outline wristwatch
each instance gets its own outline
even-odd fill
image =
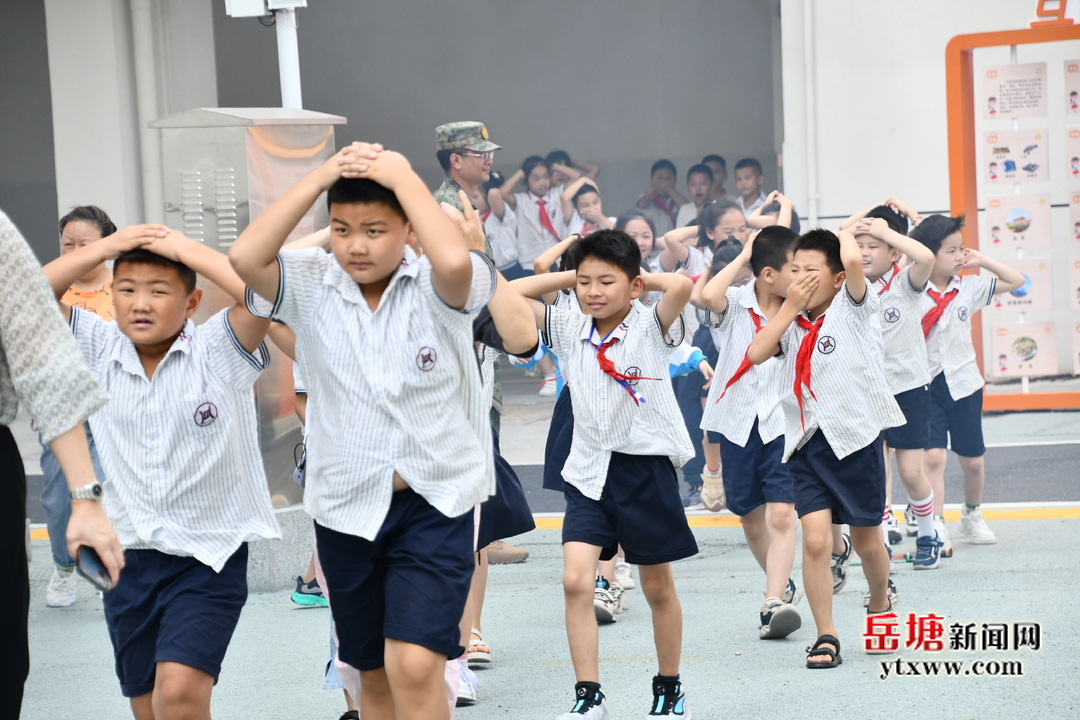
[[[95,481],[83,487],[75,490],[69,490],[69,496],[71,500],[92,500],[97,501],[101,499],[103,492],[103,487],[99,482]]]

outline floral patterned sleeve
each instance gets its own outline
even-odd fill
[[[72,334],[63,319],[47,281],[31,249],[9,218],[0,211],[0,355],[0,424],[7,425],[14,420],[20,402],[24,403],[42,433],[42,440],[47,443],[84,421],[107,402],[108,396],[89,370]]]

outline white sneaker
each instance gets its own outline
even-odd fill
[[[966,536],[970,544],[995,544],[997,540],[996,535],[990,530],[979,509],[971,510],[965,505],[962,510],[959,524],[961,533]]]
[[[636,588],[636,582],[633,576],[632,566],[623,559],[616,562],[616,578],[618,582],[624,590],[628,590]]]
[[[613,588],[603,587],[598,583],[595,589],[594,598],[594,611],[598,623],[611,623],[615,622],[615,618],[617,606],[616,599],[613,594]]]
[[[762,607],[759,614],[759,639],[777,639],[786,637],[801,627],[801,616],[793,604],[785,603],[774,599],[771,603],[765,603]]]
[[[69,607],[75,602],[77,596],[74,572],[65,572],[55,568],[47,588],[47,607]]]
[[[594,699],[590,701],[583,696],[584,690],[579,690],[577,700],[573,709],[569,712],[561,714],[554,719],[557,720],[609,720],[609,715],[604,696],[600,692],[598,702]]]
[[[801,600],[804,596],[803,588],[799,585],[791,578],[790,578],[781,599],[785,604],[798,605]]]
[[[625,595],[624,588],[616,581],[611,586],[609,590],[615,602],[615,615],[622,614],[628,607],[628,601]]]
[[[459,661],[460,672],[459,679],[459,686],[457,694],[456,706],[459,707],[475,705],[477,700],[476,693],[476,687],[478,684],[478,679],[474,672],[468,668],[464,662]]]
[[[951,540],[943,517],[939,516],[934,518],[934,526],[939,538],[942,543],[942,550],[949,549],[951,550]]]
[[[556,378],[553,374],[545,376],[538,393],[539,397],[554,397],[556,394]]]

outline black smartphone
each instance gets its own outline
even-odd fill
[[[86,546],[81,546],[78,551],[78,556],[76,569],[79,574],[104,593],[110,591],[113,587],[110,575],[99,556],[93,548]]]

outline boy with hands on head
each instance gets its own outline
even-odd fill
[[[759,365],[780,354],[783,369],[775,378],[781,384],[785,422],[785,456],[791,476],[796,510],[803,525],[803,580],[819,637],[807,654],[807,668],[831,668],[841,664],[840,644],[832,617],[833,586],[830,567],[833,522],[848,524],[871,590],[867,614],[887,613],[895,607],[896,592],[888,578],[889,558],[879,532],[886,494],[881,430],[903,424],[905,418],[886,388],[878,343],[866,341],[879,302],[865,277],[862,254],[852,233],[812,230],[795,241],[792,267],[794,274],[784,305],[751,342],[746,358]]]
[[[361,673],[360,712],[364,718],[449,718],[443,675],[448,661],[463,654],[460,629],[473,570],[473,507],[495,492],[492,440],[488,417],[490,405],[477,370],[470,312],[487,302],[495,283],[495,271],[487,257],[473,251],[403,156],[376,145],[353,143],[304,178],[254,220],[230,249],[230,261],[255,294],[273,302],[272,313],[296,333],[296,357],[314,403],[309,405],[305,508],[313,518],[326,591],[337,624],[340,658]],[[284,239],[323,192],[327,192],[331,225],[331,255],[319,249],[280,253]],[[414,240],[424,252],[418,260],[406,255],[405,245]]]
[[[209,717],[211,692],[247,594],[247,540],[280,537],[264,474],[252,386],[270,359],[263,341],[270,321],[251,315],[244,305],[244,286],[221,253],[160,226],[131,227],[59,258],[44,269],[56,293],[103,261],[115,257],[113,291],[116,323],[107,323],[94,313],[60,304],[92,372],[110,392],[113,400],[89,420],[107,479],[102,500],[126,552],[125,580],[103,596],[106,621],[114,648],[117,675],[136,718]],[[203,290],[196,288],[196,272],[220,287],[237,302],[196,327],[190,320],[200,305]]]
[[[649,716],[690,717],[679,673],[683,617],[670,563],[698,552],[680,500],[675,468],[695,455],[673,393],[668,371],[670,353],[685,333],[680,315],[690,295],[693,283],[683,275],[642,273],[639,245],[623,231],[601,230],[573,241],[568,251],[574,270],[537,277],[530,293],[543,294],[574,287],[581,311],[528,301],[547,343],[562,359],[562,370],[574,392],[574,425],[570,452],[563,468],[567,506],[563,527],[564,577],[567,633],[577,681],[575,706],[559,720],[600,719],[609,717],[599,681],[598,634],[594,605],[596,562],[613,558],[621,544],[627,561],[640,566],[639,584],[652,610],[659,669],[653,680],[653,705]],[[652,308],[638,309],[634,303],[645,292],[664,293]]]

